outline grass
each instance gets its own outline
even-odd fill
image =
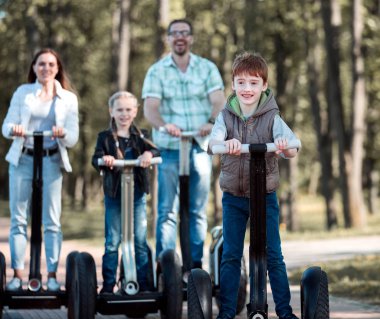
[[[366,303],[380,306],[380,274],[379,270],[380,260],[380,255],[372,255],[370,256],[359,256],[353,259],[322,263],[321,267],[325,270],[328,275],[329,285],[329,293],[333,295],[362,301]],[[299,284],[303,269],[297,269],[289,272],[289,279],[292,284]]]

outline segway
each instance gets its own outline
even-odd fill
[[[152,278],[147,278],[153,285],[152,291],[141,292],[137,279],[137,275],[135,258],[133,221],[134,215],[134,173],[133,168],[140,165],[139,160],[115,160],[114,167],[123,168],[121,176],[122,211],[121,215],[122,235],[121,250],[122,254],[119,272],[118,291],[113,294],[97,294],[97,285],[96,272],[94,259],[90,254],[83,252],[78,254],[75,259],[75,269],[71,284],[74,288],[72,292],[73,300],[72,307],[73,319],[94,319],[96,313],[107,315],[124,314],[131,318],[141,318],[150,313],[161,312],[161,318],[180,319],[182,314],[182,277],[180,261],[174,250],[167,250],[163,251],[157,264],[157,270],[154,271],[156,262],[150,248],[148,252],[150,273]],[[162,162],[160,156],[152,159],[151,164],[158,164]],[[98,166],[104,165],[103,159],[98,159]]]
[[[2,315],[3,306],[7,306],[11,309],[29,309],[40,308],[47,309],[60,308],[62,305],[67,307],[68,293],[67,285],[65,291],[60,290],[55,292],[46,290],[42,287],[40,267],[41,263],[41,254],[42,234],[41,230],[42,220],[42,204],[43,198],[42,194],[43,182],[43,176],[42,172],[43,166],[43,138],[53,136],[53,131],[37,131],[33,132],[26,132],[25,137],[34,137],[33,164],[33,176],[31,206],[31,212],[30,216],[31,220],[30,260],[29,279],[27,289],[21,289],[17,291],[8,291],[5,289],[6,283],[6,263],[4,255],[0,252],[0,319]],[[66,283],[70,281],[70,268],[77,252],[72,252],[67,256],[66,263]]]
[[[250,168],[250,241],[249,258],[250,280],[250,301],[247,307],[247,315],[249,319],[268,319],[267,288],[267,263],[266,240],[266,206],[265,202],[266,192],[266,171],[265,152],[275,152],[277,149],[274,143],[266,144],[243,144],[241,148],[241,153],[251,153]],[[329,318],[328,284],[327,279],[327,274],[319,267],[309,267],[303,274],[301,281],[301,315],[303,319]],[[214,145],[212,149],[214,154],[226,154],[225,145]],[[288,143],[288,149],[295,148],[300,148],[301,144],[299,140],[293,140]],[[212,303],[209,299],[207,303]]]
[[[199,131],[182,131],[180,138],[180,148],[179,155],[180,159],[179,176],[179,187],[180,191],[179,202],[180,202],[179,213],[180,220],[179,225],[180,242],[182,257],[182,266],[184,286],[184,298],[188,303],[188,319],[212,319],[212,305],[206,305],[203,301],[213,297],[212,283],[209,275],[205,270],[198,268],[193,269],[193,263],[191,255],[190,240],[190,191],[189,187],[190,183],[190,153],[194,137],[198,135]]]

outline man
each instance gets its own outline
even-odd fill
[[[210,187],[211,159],[207,152],[208,136],[211,131],[215,118],[224,105],[225,101],[223,81],[215,64],[208,60],[191,53],[191,47],[193,43],[192,26],[188,20],[173,20],[169,25],[167,41],[172,52],[150,67],[145,78],[142,93],[144,101],[144,112],[146,119],[153,125],[153,140],[160,149],[163,162],[158,168],[158,210],[156,251],[157,257],[163,250],[175,248],[177,232],[177,228],[179,164],[179,137],[182,131],[188,131],[199,130],[199,136],[195,137],[190,153],[190,205],[189,209],[190,225],[190,247],[193,268],[202,268],[203,246],[207,230],[207,219],[206,212]],[[164,127],[166,132],[159,131],[159,127]]]

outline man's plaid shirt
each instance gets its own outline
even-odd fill
[[[207,95],[214,91],[224,89],[223,81],[219,72],[215,64],[208,60],[194,54],[190,54],[190,61],[186,73],[181,72],[172,58],[171,53],[151,66],[148,71],[144,81],[142,92],[142,99],[149,97],[156,98],[161,100],[159,111],[163,120],[167,123],[172,123],[178,126],[184,131],[191,131],[199,129],[203,124],[207,123],[212,111],[212,106]],[[165,149],[179,149],[179,139],[153,129],[153,141],[159,147]],[[206,151],[209,137],[203,138],[197,137],[196,140],[205,151]]]

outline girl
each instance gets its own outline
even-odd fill
[[[133,123],[138,111],[138,105],[137,98],[129,92],[121,91],[112,95],[109,100],[109,110],[111,118],[111,127],[107,130],[99,133],[95,150],[92,160],[92,164],[99,172],[100,168],[97,163],[99,158],[104,159],[105,165],[103,180],[105,211],[105,251],[102,264],[103,286],[100,293],[113,293],[113,289],[116,283],[116,274],[118,262],[118,250],[121,240],[121,170],[112,166],[115,159],[132,158],[139,158],[142,167],[134,167],[134,229],[135,251],[138,281],[141,292],[148,289],[147,277],[148,265],[148,251],[146,239],[147,226],[146,217],[146,195],[149,191],[147,168],[150,164],[152,157],[160,155],[158,150]]]

